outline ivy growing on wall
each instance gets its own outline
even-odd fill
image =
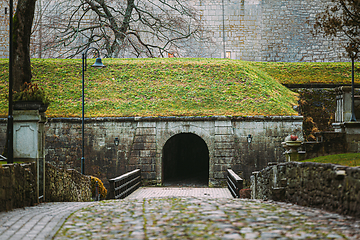
[[[304,116],[303,127],[304,140],[309,141],[315,141],[316,139],[314,135],[315,132],[328,131],[333,131],[332,124],[335,120],[336,102],[336,94],[335,89],[298,89],[295,91],[299,93],[299,111],[300,115]]]

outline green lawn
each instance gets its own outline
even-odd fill
[[[295,63],[269,62],[252,62],[248,64],[250,64],[257,67],[261,69],[272,77],[277,80],[283,84],[317,84],[351,84],[351,62],[343,63],[339,62],[319,63],[293,62]],[[360,64],[355,62],[355,83],[360,85],[360,78],[356,76],[358,76],[360,72]]]
[[[230,116],[277,115],[297,115],[292,106],[297,105],[297,96],[254,64],[242,61],[221,59],[169,59],[159,58],[157,59],[103,59],[103,63],[108,67],[104,69],[94,69],[89,67],[85,73],[86,88],[85,92],[86,100],[86,117],[123,116],[202,116],[225,115]],[[52,102],[46,114],[51,117],[81,117],[81,59],[74,60],[62,59],[32,59],[33,71],[33,81],[44,87]],[[0,60],[0,117],[5,117],[7,113],[7,102],[6,98],[8,86],[7,60]],[[93,63],[94,59],[88,59],[89,66]]]
[[[168,59],[158,58],[156,59],[102,59],[107,68],[103,69],[93,69],[89,67],[85,73],[86,89],[86,117],[121,116],[199,116],[226,115],[235,116],[272,115],[297,115],[292,106],[297,105],[297,96],[281,84],[351,84],[351,63],[297,63],[251,62],[223,59],[194,59],[174,58]],[[33,71],[33,81],[44,87],[52,101],[46,114],[51,117],[79,117],[81,113],[81,59],[74,60],[62,59],[32,59]],[[7,113],[8,75],[8,59],[0,59],[0,117],[5,117]],[[356,64],[356,74],[360,73],[360,65]],[[360,85],[360,79],[356,77],[354,81]],[[93,63],[93,59],[88,59],[89,66]]]
[[[7,162],[7,161],[0,161],[0,166],[8,163]],[[17,164],[25,163],[21,161],[17,161],[13,163],[19,163]]]
[[[328,163],[337,164],[351,167],[360,166],[360,153],[345,153],[347,154],[342,154],[323,156],[319,157],[302,161],[303,162],[309,162]]]

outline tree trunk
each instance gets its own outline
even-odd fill
[[[26,82],[30,82],[32,77],[31,73],[30,50],[30,40],[31,32],[34,16],[36,0],[19,0],[16,8],[16,12],[13,19],[13,55],[13,91],[20,91],[21,86]]]

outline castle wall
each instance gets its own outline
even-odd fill
[[[340,40],[331,41],[325,38],[320,35],[316,36],[312,35],[314,21],[316,14],[322,11],[329,1],[325,0],[274,0],[262,0],[261,6],[262,10],[262,32],[261,40],[262,44],[261,55],[261,61],[306,62],[314,62],[321,61],[325,62],[332,61],[349,61],[342,56],[343,50]]]
[[[0,0],[0,58],[8,58],[9,46],[9,20],[9,6],[8,1],[2,0]]]
[[[327,0],[214,0],[188,0],[193,7],[197,9],[206,29],[211,37],[212,41],[194,42],[184,44],[178,55],[182,57],[206,57],[221,58],[225,57],[250,61],[279,61],[284,62],[349,61],[343,57],[343,50],[340,39],[332,41],[319,35],[313,36],[312,31],[316,14],[321,11],[328,2]],[[0,0],[0,24],[0,57],[7,57],[8,27],[8,13],[4,15],[4,9],[8,4],[5,0]],[[68,49],[62,47],[55,50],[49,50],[40,55],[38,51],[41,47],[41,39],[45,39],[46,32],[39,33],[39,24],[34,34],[32,47],[33,57],[55,57]],[[44,3],[39,0],[37,10],[39,14],[39,6]],[[123,57],[132,57],[125,53]],[[78,43],[83,41],[79,38]],[[50,33],[50,37],[55,34]]]
[[[209,184],[215,186],[220,184],[226,179],[226,171],[229,167],[245,179],[249,180],[251,173],[267,166],[268,162],[281,162],[285,160],[281,143],[285,137],[291,134],[302,136],[302,117],[297,116],[263,117],[189,117],[107,118],[87,119],[85,123],[85,173],[98,177],[104,180],[115,177],[140,167],[144,179],[159,183],[163,182],[163,149],[168,140],[177,134],[188,133],[198,136],[205,142],[209,151]],[[46,125],[46,161],[51,162],[61,168],[74,168],[80,171],[80,162],[82,150],[81,139],[81,119],[66,118],[64,119],[50,119]],[[0,119],[0,138],[5,137],[6,119]],[[120,141],[118,146],[114,145],[114,140],[117,136]],[[0,141],[0,151],[2,152],[5,142]],[[248,143],[247,137],[250,133],[252,137],[252,142]]]
[[[311,62],[348,61],[348,59],[342,56],[343,52],[340,39],[332,41],[321,36],[322,35],[312,36],[313,26],[316,14],[322,10],[328,1],[323,0],[238,0],[219,0],[215,1],[205,1],[198,1],[195,4],[196,8],[202,13],[202,18],[206,21],[206,25],[213,33],[214,40],[217,44],[215,53],[211,52],[207,53],[209,57],[222,57],[226,56],[226,52],[230,53],[230,58],[251,61]],[[224,9],[224,19],[223,16],[223,7]]]

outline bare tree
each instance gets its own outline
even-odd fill
[[[133,57],[162,57],[168,54],[177,56],[181,55],[184,47],[189,45],[196,46],[196,42],[203,41],[211,41],[203,27],[200,18],[195,9],[188,5],[188,1],[172,0],[81,0],[74,1],[66,0],[57,1],[47,13],[43,13],[42,26],[47,29],[47,37],[43,37],[42,49],[55,49],[61,53],[57,56],[74,57],[83,51],[92,44],[105,51],[106,57],[118,57],[122,56]]]
[[[360,41],[360,0],[331,0],[328,4],[323,12],[319,13],[316,17],[316,21],[314,27],[317,33],[321,33],[329,37],[346,37],[347,40],[344,45],[346,51],[350,57],[357,56],[359,51]]]

